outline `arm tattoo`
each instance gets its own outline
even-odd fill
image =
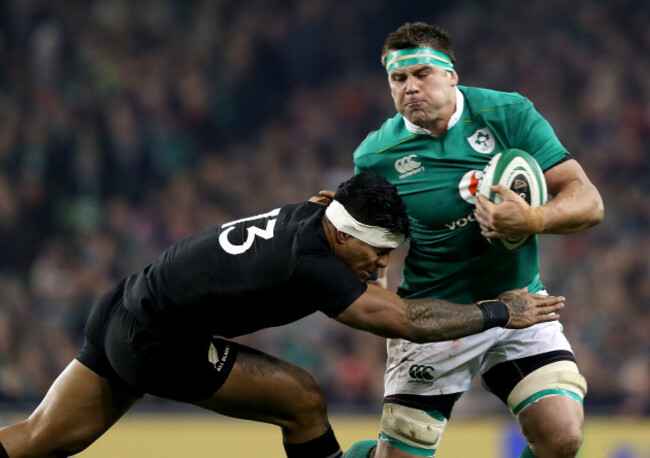
[[[406,323],[412,330],[416,342],[449,340],[481,332],[483,328],[483,317],[481,312],[475,304],[459,304],[437,299],[404,299],[407,304],[406,313]]]
[[[427,307],[426,305],[409,303],[408,304],[406,312],[407,321],[418,327],[422,327],[427,328],[435,325],[435,319],[434,314],[431,307]]]

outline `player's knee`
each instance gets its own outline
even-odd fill
[[[321,389],[315,383],[304,390],[301,395],[302,401],[300,406],[301,410],[306,412],[313,416],[322,417],[326,417],[327,406],[325,397]]]
[[[575,457],[577,454],[582,444],[583,438],[582,428],[576,425],[569,429],[565,428],[564,432],[558,437],[556,445],[556,453],[552,456],[558,456]]]
[[[396,448],[409,453],[415,453],[421,456],[433,456],[440,443],[442,435],[448,420],[439,412],[429,412],[392,403],[384,403],[380,437]]]
[[[536,441],[530,441],[533,448],[535,455],[541,458],[545,457],[562,458],[572,458],[577,455],[582,444],[583,436],[581,428],[577,425],[574,427],[564,427],[555,434],[549,435]]]
[[[295,367],[292,373],[292,383],[287,387],[290,401],[289,409],[293,420],[301,423],[310,422],[318,422],[327,418],[327,406],[325,396],[315,380],[310,374],[303,370]]]
[[[298,378],[301,396],[301,400],[300,404],[307,410],[315,410],[319,411],[326,410],[326,401],[323,392],[314,378],[308,373],[301,370]]]
[[[552,456],[563,457],[574,457],[578,452],[583,441],[582,424],[576,421],[563,425],[560,431],[556,434],[555,433],[549,442],[554,452]]]

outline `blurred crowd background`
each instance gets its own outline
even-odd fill
[[[144,266],[171,243],[204,227],[267,210],[281,204],[303,200],[325,188],[331,189],[352,174],[352,153],[365,135],[395,113],[379,55],[386,35],[404,22],[420,20],[436,24],[451,32],[461,84],[518,92],[530,98],[601,191],[607,208],[604,223],[576,236],[541,236],[542,278],[550,292],[568,297],[563,322],[590,388],[584,405],[588,414],[650,415],[650,135],[650,2],[643,0],[454,1],[328,0],[62,0],[0,0],[0,403],[8,408],[34,405],[76,353],[82,341],[83,325],[93,301],[118,279]],[[385,340],[351,330],[317,315],[287,327],[260,332],[240,339],[308,369],[324,388],[333,409],[374,410],[381,403]],[[475,388],[467,415],[505,411],[491,396]],[[399,279],[399,268],[391,271],[392,287]],[[166,402],[152,398],[144,402],[159,405]]]

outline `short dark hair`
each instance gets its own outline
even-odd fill
[[[396,187],[385,178],[370,172],[365,172],[355,175],[338,186],[334,198],[341,203],[350,214],[361,223],[381,227],[395,234],[403,234],[407,239],[410,235],[410,227],[405,205],[398,193]]]
[[[384,44],[381,57],[382,63],[385,66],[386,57],[392,52],[401,49],[411,48],[423,46],[429,47],[442,52],[450,56],[454,65],[456,61],[450,39],[447,32],[438,27],[427,24],[423,22],[416,22],[414,23],[405,23],[389,35]]]

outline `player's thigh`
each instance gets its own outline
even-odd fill
[[[58,450],[73,453],[81,450],[98,438],[118,420],[133,404],[138,398],[114,385],[85,366],[77,360],[73,360],[55,381],[40,404],[26,422],[16,425],[14,432],[6,431],[9,438],[21,436],[29,438],[28,447],[40,447],[44,450]]]
[[[324,396],[312,376],[302,369],[298,367],[262,352],[245,346],[240,346],[235,363],[225,382],[213,395],[194,404],[219,413],[230,416],[282,425],[283,421],[294,421],[297,416],[305,415],[312,409],[314,415],[325,415],[326,406]]]

